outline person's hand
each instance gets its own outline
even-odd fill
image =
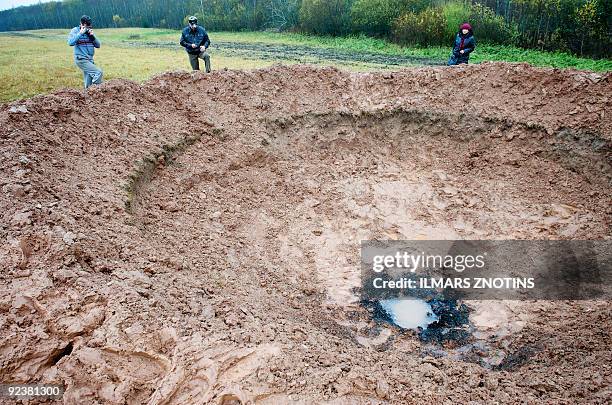
[[[197,46],[196,44],[191,44],[191,47],[195,49]]]
[[[79,34],[84,34],[86,32],[87,28],[86,26],[82,26],[81,25]]]
[[[93,28],[90,28],[86,30],[87,34],[91,36],[93,36],[94,35]]]
[[[203,47],[205,46],[200,46],[200,51],[202,52],[206,52],[207,48]]]
[[[464,50],[460,50],[460,53],[463,54],[464,52]]]

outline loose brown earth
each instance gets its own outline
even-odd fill
[[[502,402],[603,403],[609,400],[612,375],[612,313],[608,301],[471,303],[472,321],[484,352],[458,356],[452,347],[427,347],[415,335],[375,323],[357,301],[360,239],[610,239],[611,206],[612,74],[537,69],[524,65],[489,63],[476,66],[407,69],[394,73],[349,73],[330,68],[278,67],[251,72],[166,73],[142,85],[120,79],[86,91],[67,90],[0,107],[1,167],[1,259],[0,381],[60,383],[65,385],[64,403],[155,404],[226,403],[433,403]]]

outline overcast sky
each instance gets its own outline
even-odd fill
[[[46,2],[51,0],[0,0],[0,10],[9,9],[13,7],[14,7],[36,4],[40,2]]]

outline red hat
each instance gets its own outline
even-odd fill
[[[466,29],[470,30],[470,31],[472,30],[472,26],[468,23],[463,23],[465,24],[462,24],[460,28],[461,30]]]

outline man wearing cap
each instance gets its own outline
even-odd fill
[[[210,57],[207,50],[210,45],[210,41],[207,33],[205,29],[197,24],[197,18],[194,16],[190,16],[188,20],[189,26],[183,29],[180,41],[181,46],[185,47],[188,54],[190,63],[193,70],[199,70],[199,58],[204,59],[206,71],[209,74],[211,70]]]
[[[92,20],[88,15],[82,15],[79,26],[75,27],[70,31],[68,39],[68,45],[74,47],[74,56],[75,64],[82,70],[84,78],[84,85],[86,89],[93,84],[98,84],[102,83],[102,78],[103,74],[102,70],[95,65],[93,60],[94,56],[95,48],[100,48],[101,44],[99,40],[93,33]]]

